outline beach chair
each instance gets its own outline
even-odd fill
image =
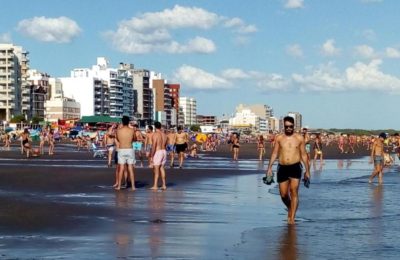
[[[108,153],[107,149],[103,148],[101,148],[97,147],[95,143],[91,143],[93,155],[94,158],[100,157],[98,158],[106,158],[107,156],[107,151]]]

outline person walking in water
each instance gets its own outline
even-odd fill
[[[374,169],[370,177],[369,178],[369,183],[372,183],[374,177],[378,175],[378,180],[379,184],[382,184],[383,180],[383,175],[384,155],[384,143],[383,143],[386,138],[386,133],[382,133],[378,136],[380,137],[376,139],[375,140],[372,146],[371,153],[371,164],[373,161],[374,165]]]
[[[264,139],[263,135],[261,133],[257,139],[257,148],[259,156],[259,159],[260,161],[264,159],[265,150]]]
[[[156,131],[152,135],[152,143],[151,156],[153,165],[154,177],[154,181],[153,186],[149,189],[154,190],[158,190],[158,181],[160,174],[161,176],[162,185],[161,187],[162,191],[167,189],[166,184],[166,178],[165,165],[167,158],[166,146],[167,144],[167,137],[165,133],[161,131],[161,126],[162,126],[160,122],[155,122],[154,124]]]
[[[284,124],[284,134],[278,135],[275,141],[275,145],[272,152],[266,174],[268,176],[272,176],[272,166],[275,160],[278,158],[279,162],[277,169],[277,178],[281,198],[288,210],[288,216],[287,218],[288,224],[295,224],[295,217],[299,202],[298,193],[299,185],[302,174],[303,164],[305,168],[304,179],[306,181],[310,180],[309,161],[305,147],[305,141],[303,136],[294,132],[294,118],[287,116],[283,118]]]
[[[178,132],[174,135],[176,136],[175,141],[176,153],[178,154],[179,162],[179,168],[182,169],[185,156],[185,153],[188,147],[188,137],[187,133],[183,132],[183,128],[182,126],[178,126]]]

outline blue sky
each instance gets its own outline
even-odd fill
[[[138,68],[146,68],[160,73],[171,83],[180,82],[183,96],[196,97],[198,104],[198,113],[215,115],[232,114],[239,103],[250,104],[267,104],[273,107],[276,116],[282,116],[290,111],[297,111],[303,114],[303,124],[312,127],[334,128],[400,129],[400,121],[397,114],[400,95],[400,33],[399,21],[400,1],[390,0],[254,0],[250,2],[238,0],[167,1],[129,0],[107,1],[103,0],[89,1],[20,0],[3,2],[0,20],[0,41],[23,46],[30,54],[30,66],[54,77],[68,76],[72,68],[91,67],[99,56],[107,57],[113,67],[117,67],[119,62],[132,63]]]

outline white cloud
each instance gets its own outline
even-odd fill
[[[250,75],[246,72],[240,69],[233,68],[231,69],[227,69],[223,71],[222,72],[221,74],[223,78],[230,79],[246,79],[250,78]]]
[[[279,74],[274,73],[265,75],[259,79],[258,78],[257,84],[258,88],[262,91],[268,91],[279,90],[281,91],[288,90],[291,84],[290,80],[283,78],[285,77]]]
[[[233,19],[229,19],[224,22],[224,26],[228,28],[234,28],[234,31],[241,34],[245,34],[257,32],[258,28],[254,25],[248,25],[243,21],[239,18],[231,18]]]
[[[391,58],[397,59],[400,58],[400,50],[395,48],[389,47],[385,50],[386,57]]]
[[[295,84],[300,86],[299,91],[339,91],[344,90],[345,85],[341,76],[335,68],[334,68],[332,63],[328,63],[327,65],[322,65],[313,70],[309,75],[293,74],[292,78]]]
[[[285,8],[294,9],[299,8],[303,8],[304,6],[304,0],[287,0],[285,4]]]
[[[288,45],[286,48],[286,53],[291,56],[294,57],[303,57],[303,51],[300,45],[296,44],[291,44],[293,45]]]
[[[254,25],[248,25],[238,18],[226,18],[198,7],[186,7],[177,5],[170,9],[166,9],[159,12],[145,13],[127,20],[120,22],[116,31],[111,31],[104,33],[106,40],[111,42],[114,47],[121,52],[130,53],[143,53],[156,52],[179,53],[211,53],[217,50],[213,40],[198,36],[194,36],[185,43],[179,42],[172,36],[171,31],[179,29],[196,29],[207,30],[222,24],[225,28],[229,28],[239,34],[249,34],[258,30]]]
[[[346,70],[346,78],[348,85],[354,88],[364,89],[381,90],[400,92],[400,79],[394,76],[389,75],[382,72],[379,68],[383,61],[379,59],[375,59],[368,64],[358,62],[354,65]]]
[[[69,18],[65,17],[52,18],[48,18],[41,16],[43,17],[35,17],[31,19],[24,19],[18,23],[17,30],[26,36],[35,39],[39,41],[48,42],[66,43],[70,42],[74,38],[78,36],[81,30],[77,23]]]
[[[2,33],[4,34],[0,34],[0,43],[10,43],[12,42],[11,35],[8,33]]]
[[[187,65],[184,65],[178,68],[174,74],[174,79],[180,82],[185,88],[190,89],[204,90],[217,89],[223,89],[230,88],[231,86],[230,82],[223,78],[210,73],[198,68]]]
[[[371,59],[376,57],[377,55],[372,47],[371,47],[367,45],[360,45],[355,47],[355,55],[366,59]]]
[[[329,39],[322,45],[321,50],[322,55],[327,56],[335,56],[340,54],[340,49],[335,47],[335,40],[331,39]]]
[[[400,78],[385,73],[380,70],[380,65],[382,64],[382,60],[378,59],[374,59],[369,63],[358,62],[346,69],[345,72],[341,73],[330,64],[316,68],[307,75],[293,74],[292,77],[294,85],[299,85],[301,91],[348,91],[355,90],[359,91],[378,90],[393,93],[400,94]]]
[[[259,71],[248,71],[238,68],[231,68],[223,70],[220,75],[214,74],[192,66],[184,65],[177,69],[174,75],[174,80],[179,82],[188,89],[197,90],[214,90],[232,88],[254,87],[250,91],[270,92],[270,91],[315,92],[332,92],[355,91],[380,91],[392,94],[400,94],[400,78],[383,72],[381,69],[382,59],[374,59],[367,63],[357,62],[343,70],[338,69],[333,62],[331,62],[314,67],[308,67],[305,74],[295,73],[289,77],[276,73],[271,73]]]

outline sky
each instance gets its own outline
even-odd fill
[[[332,1],[310,0],[203,0],[199,1],[135,0],[79,0],[3,1],[0,19],[0,43],[13,43],[29,51],[30,67],[46,73],[53,77],[67,77],[73,68],[89,68],[96,63],[96,57],[107,57],[111,67],[118,67],[119,62],[130,63],[137,67],[161,73],[168,83],[181,83],[181,96],[194,97],[197,101],[198,114],[222,116],[231,116],[239,104],[265,104],[271,106],[278,118],[290,112],[300,112],[303,116],[303,125],[314,128],[400,129],[399,105],[400,89],[400,23],[398,16],[400,9],[400,0],[336,0]]]

